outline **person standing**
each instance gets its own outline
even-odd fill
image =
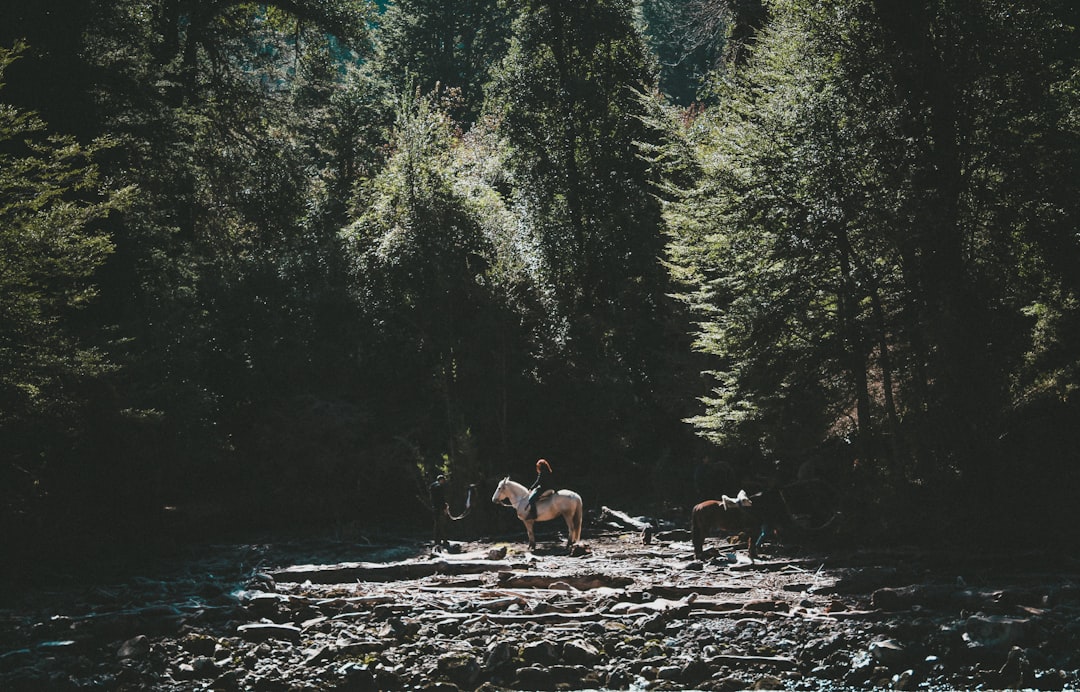
[[[429,487],[429,492],[433,517],[433,540],[435,545],[446,545],[446,530],[447,520],[451,514],[445,493],[447,481],[445,475],[439,474],[436,479]]]

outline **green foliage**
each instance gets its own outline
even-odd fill
[[[714,357],[716,386],[694,424],[704,436],[721,443],[752,444],[779,452],[805,450],[831,434],[857,434],[860,457],[882,475],[925,482],[963,475],[970,483],[1016,472],[990,441],[1031,390],[1023,382],[1066,396],[1073,359],[1058,349],[1075,338],[1072,282],[1078,247],[1061,229],[1074,227],[1075,199],[1064,191],[1077,160],[1064,99],[1079,56],[1061,6],[1013,13],[996,2],[976,3],[966,9],[922,6],[896,15],[886,3],[839,0],[830,3],[774,2],[746,68],[717,72],[710,86],[717,105],[685,119],[653,117],[670,141],[650,155],[685,179],[687,146],[693,146],[703,177],[683,190],[666,209],[673,276],[685,285],[682,297],[702,319],[696,346]]]
[[[1074,421],[1080,328],[1077,168],[1080,157],[1078,12],[1063,0],[1026,8],[997,0],[899,5],[881,0],[631,0],[466,2],[87,0],[61,23],[48,5],[19,0],[0,40],[32,35],[33,49],[0,57],[11,84],[0,120],[0,433],[6,449],[4,507],[53,518],[91,516],[117,527],[126,511],[146,517],[165,502],[220,502],[235,515],[339,520],[419,509],[417,474],[438,467],[462,483],[529,471],[536,457],[552,459],[565,483],[652,499],[689,484],[689,464],[714,453],[790,459],[840,436],[874,491],[936,488],[977,480],[970,497],[991,497],[1003,487],[1066,488],[1074,438],[1055,431]]]
[[[481,108],[490,70],[499,63],[505,53],[510,31],[511,4],[497,0],[471,0],[449,3],[432,0],[401,0],[390,5],[378,21],[376,69],[387,81],[399,84],[413,82],[425,93],[438,89],[457,92],[461,99],[454,103],[452,114],[460,121],[468,123],[475,121]]]
[[[423,434],[423,448],[437,450],[456,471],[472,477],[479,471],[475,454],[469,455],[468,428],[479,402],[475,392],[487,390],[480,369],[498,345],[493,333],[499,308],[492,276],[496,250],[474,199],[456,184],[455,158],[462,141],[448,113],[450,105],[437,94],[417,94],[401,101],[387,163],[359,197],[366,205],[344,233],[352,260],[359,301],[372,328],[378,332],[378,342],[373,345],[375,362],[386,364],[397,392],[389,399],[402,407],[401,418],[441,422],[436,431]]]
[[[45,438],[78,434],[87,383],[101,376],[114,367],[102,351],[104,336],[94,324],[85,324],[81,315],[98,295],[98,273],[115,247],[104,222],[125,205],[131,191],[111,189],[102,179],[95,160],[110,143],[104,140],[81,146],[71,137],[50,133],[45,123],[32,114],[0,102],[0,441],[6,452],[1,472],[6,478],[3,501],[22,504],[29,488],[41,483],[44,466],[51,461],[37,441]],[[0,78],[26,47],[17,43],[13,49],[0,48]]]
[[[749,46],[766,21],[767,12],[760,0],[645,0],[640,4],[646,31],[660,65],[659,88],[676,104],[686,106],[698,100],[711,72],[724,69],[727,62],[744,62]]]
[[[96,85],[102,122],[122,143],[114,162],[116,177],[137,184],[141,191],[116,236],[119,250],[103,286],[107,317],[120,323],[123,337],[113,355],[127,366],[118,390],[128,410],[155,413],[134,418],[125,441],[128,458],[145,460],[145,483],[164,490],[162,502],[181,503],[197,495],[207,473],[220,478],[214,489],[223,496],[241,486],[249,497],[272,496],[291,511],[337,513],[342,504],[289,493],[289,486],[300,487],[310,462],[312,477],[341,473],[333,490],[350,489],[349,448],[363,414],[346,398],[352,385],[356,313],[347,291],[338,235],[356,182],[379,166],[389,115],[381,88],[360,63],[366,47],[365,3],[335,2],[271,6],[242,3],[214,7],[214,18],[189,15],[210,6],[164,3],[151,15],[138,3],[112,3],[86,37],[87,52],[102,80]],[[311,429],[325,430],[312,449],[301,442]]]
[[[650,88],[653,67],[627,2],[599,2],[576,6],[526,2],[517,20],[509,54],[495,76],[489,108],[504,138],[516,212],[542,254],[537,265],[537,282],[550,302],[549,330],[557,342],[582,341],[581,349],[632,348],[631,321],[648,320],[662,280],[656,260],[659,251],[658,206],[650,196],[649,170],[637,156],[636,143],[648,136],[639,118],[643,113],[633,90]],[[604,334],[618,334],[608,341]]]

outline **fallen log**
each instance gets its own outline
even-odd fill
[[[320,607],[335,606],[360,605],[380,605],[394,603],[398,600],[395,596],[385,595],[375,595],[373,596],[347,597],[337,597],[312,600],[313,604]]]
[[[605,574],[573,575],[541,575],[535,574],[521,575],[510,572],[504,572],[499,574],[499,585],[505,587],[528,588],[548,588],[557,583],[565,583],[579,590],[590,590],[604,587],[619,588],[632,584],[634,580],[629,577]]]
[[[606,506],[601,506],[601,515],[602,519],[611,520],[628,528],[634,529],[638,531],[653,530],[653,524],[631,517],[623,512],[612,509]]]
[[[646,587],[648,592],[660,597],[671,598],[679,598],[694,593],[701,595],[713,595],[723,593],[731,593],[736,594],[749,592],[752,587],[739,585],[705,585],[695,584],[686,586],[666,584],[657,584]]]
[[[1043,589],[984,589],[968,588],[939,584],[915,584],[902,587],[883,587],[874,591],[871,597],[871,604],[876,608],[889,611],[909,609],[917,606],[925,608],[960,608],[972,610],[983,610],[1006,609],[1016,606],[1042,606],[1047,592]]]
[[[697,600],[697,593],[692,593],[681,599],[676,601],[662,598],[642,603],[637,603],[623,602],[614,604],[609,610],[610,613],[620,613],[633,614],[665,612],[682,608],[686,608]]]
[[[352,562],[327,565],[294,565],[270,573],[276,582],[332,584],[347,583],[360,581],[381,582],[415,579],[441,574],[451,575],[474,574],[492,571],[505,570],[509,567],[516,569],[528,569],[528,564],[511,565],[504,561],[481,560],[469,561],[437,560],[433,561],[385,563]]]
[[[514,624],[527,622],[543,624],[591,622],[602,620],[611,617],[595,611],[576,612],[555,612],[524,614],[483,614],[483,620],[499,624]]]

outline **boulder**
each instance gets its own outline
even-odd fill
[[[301,637],[301,629],[297,626],[269,623],[252,623],[238,626],[237,631],[238,635],[249,642],[263,642],[269,639],[276,639],[294,642],[299,642]]]
[[[149,639],[144,635],[139,635],[124,642],[120,647],[117,653],[118,659],[136,659],[145,657],[151,651],[151,645]]]

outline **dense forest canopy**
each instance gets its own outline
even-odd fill
[[[467,2],[314,0],[263,3],[210,0],[11,0],[0,27],[0,515],[9,541],[75,547],[100,537],[158,540],[176,523],[210,516],[252,527],[377,521],[423,514],[425,484],[439,471],[451,475],[455,492],[510,474],[525,480],[539,456],[593,505],[618,501],[684,506],[707,496],[816,475],[846,494],[847,530],[899,539],[955,512],[982,530],[1077,525],[1070,489],[1080,477],[1077,388],[1080,377],[1080,14],[1072,2],[805,0],[471,0]],[[994,510],[1016,496],[1037,507],[1022,521]]]

